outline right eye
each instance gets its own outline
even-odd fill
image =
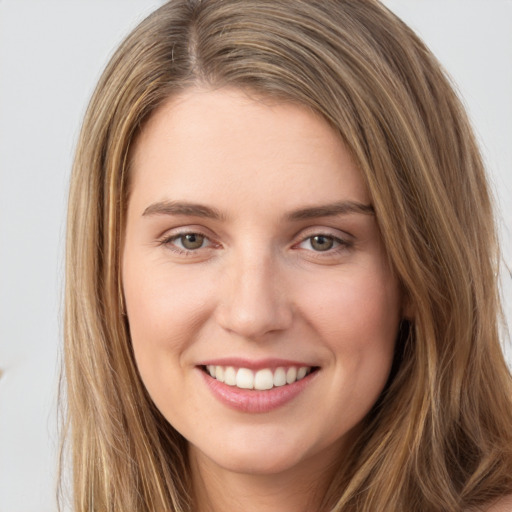
[[[183,233],[173,234],[162,239],[160,243],[178,254],[187,254],[198,251],[200,249],[208,248],[214,245],[205,235],[195,232],[185,232]]]
[[[205,236],[197,233],[189,233],[185,234],[179,235],[173,240],[173,243],[182,249],[189,250],[195,250],[203,247],[203,245],[207,240]]]

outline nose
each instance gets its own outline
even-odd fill
[[[270,334],[288,329],[292,323],[293,309],[287,288],[278,265],[270,256],[253,254],[244,258],[238,258],[231,262],[222,278],[220,297],[217,314],[218,322],[224,329],[241,337],[252,340],[261,340]]]

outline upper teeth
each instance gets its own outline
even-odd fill
[[[228,385],[244,389],[268,390],[272,388],[291,384],[305,377],[311,371],[311,367],[279,367],[273,370],[269,368],[262,369],[255,371],[245,368],[237,368],[230,366],[224,366],[208,365],[206,368],[207,372],[215,379]]]

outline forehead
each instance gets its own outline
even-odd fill
[[[248,207],[255,199],[270,204],[276,201],[284,206],[298,197],[312,203],[337,201],[341,197],[368,202],[368,193],[356,164],[337,133],[318,115],[299,105],[252,97],[238,90],[226,89],[207,91],[193,89],[171,99],[157,110],[149,120],[137,139],[132,154],[132,193],[147,196],[147,200],[171,198],[204,201],[225,201],[227,206],[236,194],[237,204],[242,200]]]

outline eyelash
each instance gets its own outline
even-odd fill
[[[186,231],[164,237],[158,241],[159,245],[167,247],[170,250],[180,255],[190,256],[202,249],[207,249],[221,245],[211,241],[209,237],[199,231]],[[313,249],[304,249],[319,258],[324,257],[331,256],[350,249],[354,246],[353,242],[345,239],[340,238],[328,233],[319,232],[315,232],[305,237],[291,247],[298,248],[307,241],[311,242],[316,237],[322,237],[333,241],[335,246],[324,251],[316,251]],[[176,240],[182,239],[188,235],[194,235],[202,237],[208,242],[207,246],[194,249],[188,249],[175,245]]]

